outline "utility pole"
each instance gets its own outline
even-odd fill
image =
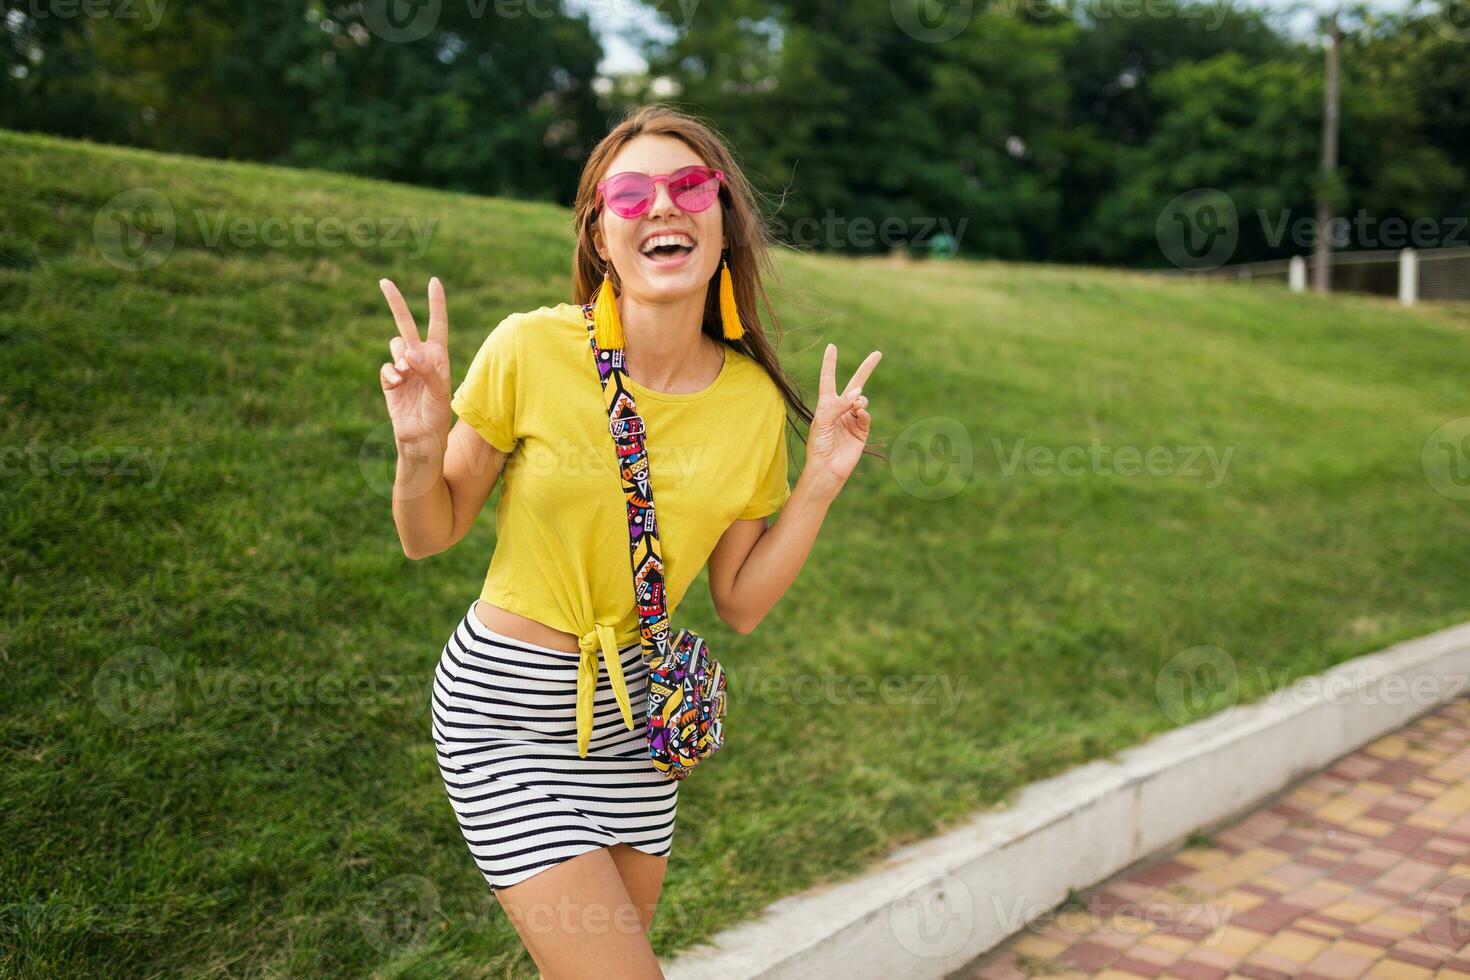
[[[1337,15],[1334,10],[1329,21],[1322,137],[1321,172],[1321,184],[1318,195],[1317,220],[1317,238],[1313,257],[1314,291],[1320,293],[1330,293],[1331,266],[1330,259],[1332,247],[1329,232],[1329,225],[1332,218],[1330,198],[1333,193],[1338,162],[1339,101],[1339,60],[1340,38]]]

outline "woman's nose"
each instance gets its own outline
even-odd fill
[[[668,181],[656,181],[654,189],[654,200],[648,211],[648,217],[659,214],[678,213],[679,209],[668,192]]]

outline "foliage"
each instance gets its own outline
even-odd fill
[[[1341,163],[1337,174],[1320,174],[1323,54],[1318,41],[1234,0],[1009,0],[947,5],[924,0],[727,0],[719,4],[650,1],[644,22],[611,28],[636,34],[651,66],[645,74],[600,79],[601,48],[587,18],[551,1],[529,4],[476,0],[410,5],[439,11],[425,37],[395,42],[379,22],[388,1],[264,0],[247,4],[212,0],[170,5],[154,19],[149,4],[98,0],[113,16],[61,16],[76,0],[6,0],[5,45],[0,45],[0,125],[198,154],[337,170],[450,189],[569,202],[586,153],[621,110],[637,100],[665,99],[704,116],[730,137],[764,195],[773,230],[798,248],[863,253],[926,245],[947,232],[971,255],[1018,259],[1163,265],[1154,225],[1171,200],[1200,187],[1228,192],[1243,220],[1237,260],[1299,254],[1301,238],[1275,231],[1315,215],[1319,193],[1347,217],[1449,219],[1470,209],[1470,118],[1462,111],[1470,64],[1450,0],[1389,15],[1353,7],[1344,14]],[[1355,233],[1345,247],[1372,247],[1371,235]]]
[[[26,0],[11,21],[8,58],[27,67],[21,78],[7,70],[0,125],[57,132],[160,149],[344,171],[433,186],[556,200],[565,200],[602,122],[591,86],[601,51],[585,18],[568,16],[552,3],[500,8],[492,3],[441,3],[432,28],[422,38],[395,40],[374,17],[384,3],[332,3],[321,0],[198,0],[172,5],[150,20],[146,3],[112,4],[112,16],[80,17],[69,0]],[[63,17],[51,8],[64,6],[74,11]]]

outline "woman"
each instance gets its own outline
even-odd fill
[[[647,106],[631,114],[598,144],[583,170],[575,206],[574,303],[511,315],[492,330],[451,398],[444,286],[431,278],[427,341],[392,282],[381,284],[399,329],[380,375],[399,450],[393,509],[404,552],[415,560],[446,550],[467,533],[503,471],[504,484],[496,515],[497,543],[483,588],[443,649],[433,688],[433,732],[446,789],[476,863],[545,977],[660,977],[647,936],[671,847],[679,783],[653,768],[644,739],[647,687],[628,547],[628,518],[588,323],[597,323],[598,347],[623,346],[627,385],[647,426],[646,449],[662,553],[665,601],[670,620],[690,581],[707,562],[714,607],[731,629],[749,634],[784,593],[804,563],[828,509],[864,451],[871,421],[861,387],[882,355],[872,351],[840,394],[835,387],[836,347],[826,347],[816,411],[807,408],[782,370],[755,310],[758,295],[775,323],[761,280],[769,270],[768,244],[750,187],[725,144],[703,124],[666,107]],[[809,424],[806,461],[794,491],[787,482],[786,406]],[[579,695],[592,701],[590,716],[576,712]]]

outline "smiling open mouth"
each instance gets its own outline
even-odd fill
[[[696,244],[690,236],[680,233],[650,236],[640,247],[640,254],[655,261],[670,261],[679,259],[690,254]]]

